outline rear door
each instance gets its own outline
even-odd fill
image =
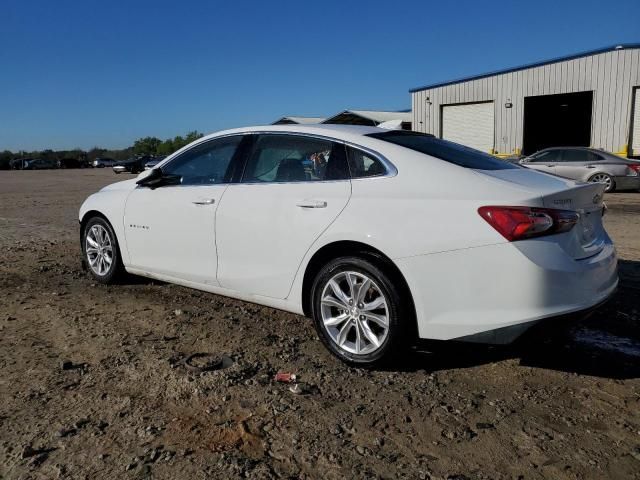
[[[316,239],[337,217],[347,204],[351,194],[351,186],[344,145],[326,139],[302,135],[273,133],[258,135],[251,155],[245,166],[241,182],[228,187],[216,214],[216,238],[218,254],[218,280],[221,286],[244,293],[277,298],[286,298],[303,257]]]
[[[599,171],[604,158],[594,152],[581,149],[566,149],[562,151],[562,157],[560,162],[558,162],[555,168],[557,175],[570,179],[587,181],[595,172]]]

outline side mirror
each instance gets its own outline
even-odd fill
[[[177,175],[166,174],[159,168],[154,168],[147,172],[143,172],[139,175],[140,179],[136,181],[137,185],[154,189],[164,185],[179,185],[181,182],[181,176]]]

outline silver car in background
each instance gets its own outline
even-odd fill
[[[606,185],[605,192],[611,192],[615,190],[640,190],[640,162],[625,159],[616,155],[601,150],[585,147],[554,147],[541,150],[530,156],[518,161],[522,166],[566,178],[588,182],[600,182]]]

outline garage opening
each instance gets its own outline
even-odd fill
[[[524,125],[523,154],[529,155],[544,148],[558,146],[589,146],[591,142],[591,124],[593,91],[573,93],[525,97],[524,102]]]

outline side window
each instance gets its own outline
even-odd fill
[[[531,162],[538,162],[542,163],[547,162],[556,162],[560,161],[560,151],[556,150],[552,150],[550,151],[542,152],[537,154],[533,157],[528,160]]]
[[[243,182],[295,182],[337,180],[343,180],[349,178],[344,145],[321,139],[310,137],[292,135],[264,134],[257,139],[252,156],[247,164],[243,177]]]
[[[384,165],[375,157],[365,152],[351,147],[347,147],[348,153],[349,166],[352,178],[360,178],[384,175],[387,171]]]
[[[180,155],[163,168],[164,173],[181,176],[181,185],[207,185],[225,183],[229,181],[229,167],[232,159],[243,137],[239,135],[212,140],[196,146]]]
[[[563,162],[585,162],[590,160],[589,152],[578,150],[563,150]]]
[[[604,157],[593,152],[586,152],[586,161],[590,162],[594,162],[603,161],[604,159]]]

